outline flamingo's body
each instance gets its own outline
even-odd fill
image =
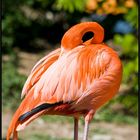
[[[24,86],[22,93],[22,97],[25,96],[21,104],[17,110],[13,118],[9,127],[7,136],[7,140],[9,140],[11,133],[13,133],[14,140],[18,139],[17,138],[17,131],[24,129],[25,126],[33,120],[38,117],[45,114],[58,115],[73,116],[75,119],[75,140],[77,139],[78,135],[77,133],[78,129],[78,119],[81,115],[85,117],[85,129],[84,140],[88,139],[87,138],[88,124],[92,118],[97,109],[113,97],[117,92],[119,88],[122,76],[122,67],[121,62],[116,52],[103,43],[104,31],[100,25],[95,22],[84,22],[76,25],[69,29],[65,34],[62,39],[61,48],[57,49],[46,56],[37,63],[32,70]],[[85,33],[90,31],[94,33],[94,37],[86,42],[82,42],[82,38]]]

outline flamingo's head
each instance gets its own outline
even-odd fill
[[[96,22],[85,22],[78,24],[70,28],[64,35],[61,41],[61,47],[66,50],[70,50],[78,46],[83,44],[83,40],[82,39],[84,35],[88,32],[92,32],[94,35],[91,39],[85,42],[84,44],[98,44],[103,42],[104,36],[104,30],[101,25],[100,25]]]

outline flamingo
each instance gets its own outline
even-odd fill
[[[76,25],[70,28],[64,35],[61,41],[61,47],[53,51],[40,60],[33,68],[28,78],[24,85],[21,95],[22,99],[24,96],[24,98],[19,107],[14,115],[12,120],[9,126],[7,134],[7,140],[9,140],[13,133],[13,139],[17,140],[18,136],[17,132],[24,129],[29,123],[40,116],[45,115],[57,115],[70,116],[74,118],[74,140],[78,140],[78,121],[81,116],[83,116],[85,122],[83,140],[87,140],[88,136],[89,124],[93,118],[94,115],[98,109],[115,96],[119,89],[122,77],[122,64],[117,54],[113,49],[109,47],[103,42],[104,36],[104,31],[103,27],[96,22],[84,22]],[[91,32],[95,35],[92,38],[84,42],[83,42],[82,38],[87,32]]]

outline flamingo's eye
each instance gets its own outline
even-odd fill
[[[84,42],[90,39],[94,36],[94,33],[90,31],[88,32],[86,32],[83,36],[82,38],[83,42]]]

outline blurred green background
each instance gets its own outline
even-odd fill
[[[93,125],[97,123],[103,122],[115,124],[132,125],[137,125],[138,105],[138,44],[137,40],[138,32],[138,3],[134,0],[19,0],[4,0],[2,6],[2,76],[2,102],[3,120],[3,138],[4,138],[11,116],[21,102],[20,98],[20,94],[25,81],[33,65],[42,57],[47,54],[52,50],[60,46],[60,42],[63,35],[70,27],[80,22],[89,21],[95,21],[101,24],[105,30],[105,37],[104,42],[117,51],[123,63],[123,80],[118,95],[98,111],[93,121]],[[68,119],[64,117],[55,117],[45,116],[42,120],[47,123],[52,123],[57,122],[62,123],[72,124],[73,122],[71,118]],[[36,140],[48,138],[49,139],[57,139],[52,135],[42,135],[41,133],[28,136],[26,139],[32,139]],[[100,129],[96,129],[93,133],[100,133]],[[83,124],[83,120],[81,118],[81,124]],[[68,137],[65,135],[64,139]],[[23,139],[27,136],[25,135]]]

